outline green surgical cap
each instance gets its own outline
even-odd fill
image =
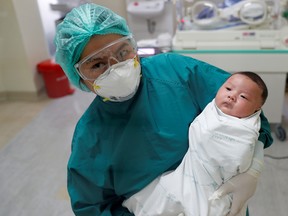
[[[56,33],[54,41],[56,46],[56,50],[55,59],[57,63],[61,66],[71,83],[82,90],[89,91],[89,90],[85,85],[80,82],[80,77],[77,72],[74,66],[79,60],[80,56],[89,40],[93,35],[117,34],[121,35],[126,36],[131,34],[124,18],[121,17],[109,9],[92,3],[87,3],[75,8],[65,16],[64,20],[57,26]]]

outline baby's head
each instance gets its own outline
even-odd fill
[[[248,117],[249,116],[261,109],[266,100],[268,96],[268,90],[266,85],[260,76],[255,73],[248,71],[240,71],[242,72],[237,72],[231,75],[227,80],[220,88],[217,93],[215,100],[217,107],[225,114],[234,116],[240,118]]]

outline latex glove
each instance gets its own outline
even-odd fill
[[[255,193],[259,176],[263,169],[264,156],[264,152],[263,143],[257,140],[255,147],[254,154],[251,166],[250,166],[249,170],[244,173],[239,174],[229,180],[219,187],[219,189],[213,193],[209,200],[218,199],[227,194],[232,193],[233,198],[230,212],[227,216],[235,216],[241,211],[243,207],[251,196]]]

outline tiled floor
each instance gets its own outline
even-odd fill
[[[52,101],[46,97],[45,97],[40,100],[35,102],[19,101],[1,101],[0,104],[0,129],[1,133],[0,140],[0,149],[6,144],[24,127],[31,122],[32,119],[45,107]]]
[[[0,152],[0,215],[7,216],[73,216],[66,190],[66,166],[70,151],[71,137],[76,123],[78,119],[84,111],[92,99],[92,94],[77,92],[73,95],[46,101],[45,105],[41,103],[30,103],[17,102],[0,104],[1,133],[0,140],[1,145]]]
[[[73,95],[51,100],[45,100],[41,102],[33,103],[18,102],[8,103],[0,103],[0,191],[0,215],[7,216],[73,216],[66,190],[66,166],[70,151],[70,146],[72,134],[77,121],[88,105],[93,98],[93,95],[76,91]],[[288,208],[288,160],[276,160],[265,157],[265,169],[262,175],[255,195],[250,201],[250,216],[287,216]],[[288,141],[280,142],[275,137],[275,142],[269,149],[265,150],[267,154],[278,156],[288,155]],[[286,99],[284,109],[283,124],[288,131],[288,100]]]

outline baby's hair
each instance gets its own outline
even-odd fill
[[[262,104],[264,104],[268,96],[268,89],[265,83],[261,77],[257,74],[253,72],[249,71],[240,71],[235,73],[234,73],[230,76],[236,75],[234,74],[238,74],[246,76],[256,83],[260,88],[261,90],[262,88],[262,96],[261,94],[262,100]]]

